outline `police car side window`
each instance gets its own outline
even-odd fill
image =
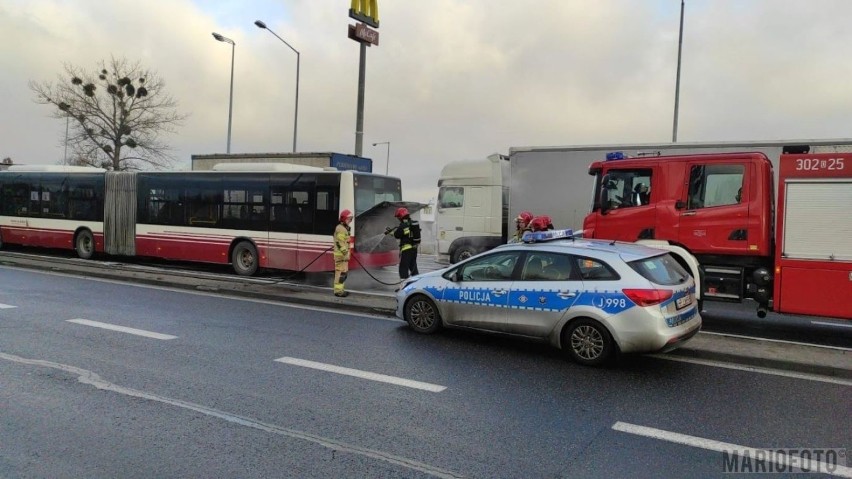
[[[461,268],[461,281],[504,281],[512,279],[512,274],[518,261],[519,256],[519,252],[509,252],[490,255],[470,261]]]
[[[562,281],[572,279],[572,262],[571,257],[562,254],[545,252],[537,252],[528,254],[522,274],[521,279],[525,281]]]
[[[620,279],[619,275],[610,267],[604,263],[598,260],[589,258],[579,257],[578,256],[577,261],[580,277],[584,280],[616,280]]]

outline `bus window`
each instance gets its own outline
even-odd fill
[[[392,202],[401,201],[401,183],[399,179],[386,177],[376,177],[360,174],[355,174],[355,214],[356,216],[378,204],[387,201]]]

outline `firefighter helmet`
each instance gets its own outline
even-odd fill
[[[545,231],[553,228],[551,217],[544,215],[534,218],[530,223],[531,230],[535,232],[536,231]]]
[[[396,218],[401,219],[405,217],[405,216],[409,216],[409,212],[406,207],[405,209],[404,207],[399,207],[396,211],[394,215]]]
[[[340,212],[339,221],[343,222],[344,221],[349,218],[352,218],[352,213],[349,209],[344,209],[344,210]]]
[[[523,211],[516,217],[516,222],[525,227],[529,225],[533,218],[533,214],[528,211]]]

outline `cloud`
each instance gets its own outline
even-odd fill
[[[406,199],[424,201],[434,196],[440,167],[452,160],[481,157],[517,146],[669,141],[671,136],[680,2],[627,0],[495,2],[490,0],[439,0],[428,2],[381,0],[380,46],[367,48],[364,155],[374,158],[377,171],[384,171],[385,146],[371,143],[390,140],[390,173],[402,177]],[[275,37],[251,24],[259,18],[300,52],[298,150],[354,153],[359,45],[347,38],[347,2],[257,1],[246,4],[222,1],[156,0],[151,2],[14,0],[0,4],[0,27],[8,39],[0,53],[4,71],[0,83],[4,95],[0,155],[31,163],[52,163],[61,158],[64,123],[49,117],[50,110],[33,102],[28,80],[54,80],[65,62],[91,68],[108,55],[124,56],[157,71],[189,119],[171,141],[180,166],[188,167],[190,154],[225,152],[231,48],[211,38],[213,30],[235,40],[232,152],[287,152],[292,148],[297,55]],[[847,85],[852,65],[845,60],[852,35],[842,19],[852,17],[852,3],[840,0],[784,1],[686,0],[678,140],[684,141],[725,141],[794,138],[832,138],[852,136],[852,90]]]

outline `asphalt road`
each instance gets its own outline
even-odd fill
[[[565,361],[558,352],[543,345],[462,332],[416,336],[402,322],[380,318],[94,280],[0,267],[0,477],[540,477],[702,477],[723,475],[723,457],[708,440],[752,448],[852,448],[852,396],[849,385],[640,357],[603,369],[586,368]],[[118,326],[134,330],[103,329]]]

